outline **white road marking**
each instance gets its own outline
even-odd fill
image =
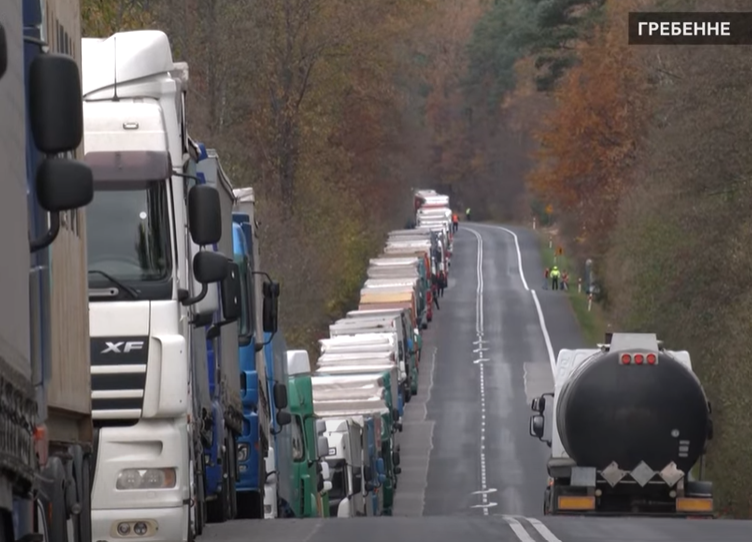
[[[509,516],[503,516],[505,520],[521,542],[536,542],[529,533],[525,530],[523,526],[515,517]]]
[[[544,539],[548,542],[562,542],[559,538],[554,535],[540,520],[533,518],[526,518]]]
[[[481,357],[473,362],[479,367],[481,411],[480,442],[481,489],[482,505],[476,505],[472,508],[482,508],[484,516],[489,516],[488,508],[497,505],[497,503],[489,503],[487,489],[487,479],[485,445],[485,433],[486,429],[485,420],[486,411],[484,363],[490,359]],[[466,229],[477,238],[477,277],[476,300],[476,325],[477,341],[473,344],[479,346],[479,355],[481,350],[488,350],[483,347],[484,318],[483,301],[483,243],[482,236],[475,230],[468,228]]]
[[[556,368],[556,359],[544,317],[541,306],[536,293],[534,289],[531,292],[536,307],[543,336],[550,362],[552,374],[555,374]]]

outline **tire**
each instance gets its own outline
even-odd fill
[[[223,523],[228,520],[229,502],[229,492],[227,486],[227,480],[223,475],[221,489],[219,493],[214,500],[207,502],[207,519],[209,523]],[[226,462],[223,463],[226,467]]]
[[[230,441],[228,444],[228,467],[229,489],[230,513],[230,519],[236,519],[238,515],[237,495],[236,486],[238,470],[237,459],[237,445],[234,437],[231,433]]]
[[[51,517],[48,521],[48,527],[50,536],[48,542],[68,542],[68,534],[67,521],[68,509],[66,499],[66,467],[58,456],[50,456],[42,474],[46,479],[42,484],[43,493],[40,497],[43,510],[51,510]]]
[[[72,456],[73,478],[76,496],[76,501],[80,507],[80,512],[73,517],[75,538],[76,542],[90,542],[92,538],[91,513],[91,481],[92,477],[91,454],[86,453],[79,445],[69,447],[69,452]]]

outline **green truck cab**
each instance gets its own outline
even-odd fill
[[[302,438],[304,452],[301,459],[293,463],[293,478],[301,489],[301,498],[300,517],[328,517],[329,510],[328,505],[324,505],[326,489],[324,470],[321,463],[326,458],[328,447],[324,433],[326,428],[315,419],[309,354],[304,350],[287,350],[288,384],[288,407],[291,415],[294,435]]]

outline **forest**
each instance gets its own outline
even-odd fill
[[[470,207],[476,220],[554,225],[569,254],[581,261],[591,257],[601,282],[600,306],[618,330],[656,332],[669,348],[688,350],[713,406],[715,433],[705,466],[726,515],[746,519],[752,512],[752,481],[751,362],[752,290],[742,278],[752,266],[752,236],[746,204],[751,194],[752,153],[747,149],[749,80],[749,46],[627,46],[628,11],[744,11],[745,0],[81,0],[85,37],[104,37],[119,30],[157,28],[171,36],[175,58],[190,65],[189,129],[193,138],[217,149],[235,186],[254,186],[261,213],[262,262],[282,284],[281,322],[289,343],[308,347],[325,333],[328,322],[355,303],[367,260],[381,246],[385,232],[402,226],[410,217],[410,188],[430,186],[450,195],[458,210]]]

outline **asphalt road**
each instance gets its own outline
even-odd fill
[[[567,299],[559,292],[543,289],[543,271],[536,234],[525,229],[463,223],[456,239],[449,286],[424,337],[424,350],[420,368],[420,391],[407,406],[403,432],[400,436],[402,468],[395,506],[395,517],[333,520],[238,521],[209,526],[201,540],[285,542],[327,542],[405,540],[507,542],[748,542],[752,532],[752,521],[697,521],[674,519],[541,517],[548,447],[528,435],[530,398],[552,389],[551,364],[558,349],[586,347]]]

